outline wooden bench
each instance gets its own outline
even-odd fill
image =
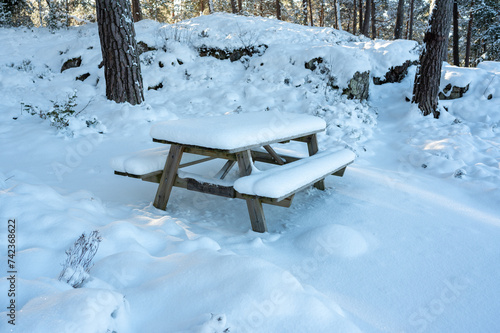
[[[280,115],[273,117],[273,113],[255,113],[256,121],[248,123],[253,115],[218,117],[210,117],[206,123],[199,119],[188,122],[184,119],[180,121],[169,122],[152,130],[153,141],[170,145],[169,149],[151,149],[115,159],[112,163],[117,175],[128,176],[159,184],[154,204],[157,208],[165,210],[173,186],[229,198],[238,198],[246,200],[253,231],[267,232],[262,203],[286,207],[290,206],[295,193],[312,185],[324,191],[324,178],[330,175],[343,176],[347,166],[354,161],[355,155],[351,150],[328,151],[318,152],[316,133],[325,129],[324,121],[315,117],[304,115]],[[287,141],[297,141],[307,143],[308,157],[280,153],[276,146]],[[212,135],[206,140],[211,142],[210,147],[201,146],[203,137],[185,137],[187,143],[179,143],[183,133],[191,126],[201,132],[205,123],[210,124]],[[208,176],[187,171],[183,168],[207,165],[221,159],[225,161],[220,169]],[[249,133],[272,122],[273,133],[260,139],[254,137],[248,138]],[[254,166],[255,161],[275,165],[264,171],[259,170]],[[242,130],[238,131],[231,126],[230,136],[224,129],[230,124],[238,124]],[[238,166],[238,172],[227,178],[234,165]],[[276,117],[288,126],[276,126]],[[221,137],[213,137],[214,133],[224,133]],[[227,140],[235,136],[237,140]]]

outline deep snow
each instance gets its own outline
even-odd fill
[[[159,49],[141,55],[145,88],[162,83],[164,88],[146,91],[146,102],[138,107],[106,101],[96,24],[51,33],[43,29],[0,29],[0,161],[0,205],[2,262],[0,331],[39,332],[259,332],[499,332],[500,186],[500,64],[489,62],[472,69],[444,66],[442,88],[448,83],[471,86],[463,98],[440,102],[446,109],[439,120],[421,116],[416,108],[404,99],[411,95],[414,67],[403,82],[371,87],[368,103],[349,100],[328,88],[325,73],[304,68],[304,63],[321,56],[341,89],[355,71],[370,70],[373,76],[382,76],[388,68],[418,58],[414,42],[365,40],[331,29],[305,27],[271,20],[217,14],[167,26],[146,20],[136,25],[137,39]],[[113,175],[112,158],[139,150],[164,148],[150,141],[150,126],[159,121],[265,110],[311,114],[325,119],[328,130],[319,137],[321,149],[346,148],[359,155],[343,177],[327,177],[325,193],[314,189],[298,193],[290,209],[265,206],[269,232],[261,235],[251,231],[244,202],[175,189],[166,212],[151,207],[157,185]],[[83,233],[98,229],[103,239],[90,272],[91,280],[79,290],[57,280],[66,257],[65,252]],[[58,130],[48,121],[21,111],[22,103],[47,112],[55,100],[65,102],[76,90],[78,115],[66,129]],[[8,325],[7,219],[16,219],[17,264],[16,326]],[[231,47],[268,45],[264,53],[235,62],[196,56],[195,46]],[[81,55],[82,66],[59,73],[64,61]],[[85,72],[91,74],[84,82],[74,79]],[[96,118],[100,124],[87,126],[86,121]],[[304,149],[298,144],[283,149]]]

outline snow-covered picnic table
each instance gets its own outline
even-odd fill
[[[116,174],[129,176],[159,183],[154,203],[155,207],[165,211],[173,186],[195,191],[233,198],[240,198],[246,200],[253,231],[266,232],[267,228],[262,203],[289,207],[295,193],[313,184],[318,189],[324,189],[324,178],[330,174],[342,176],[347,166],[354,161],[355,154],[347,149],[319,152],[316,134],[326,129],[326,123],[320,118],[311,115],[274,112],[255,112],[250,113],[177,120],[161,122],[152,126],[150,134],[155,142],[169,145],[168,153],[164,150],[140,152],[131,156],[115,159],[114,166]],[[208,162],[213,159],[222,159],[226,161],[222,168],[212,177],[208,178],[181,171],[180,168]],[[309,156],[303,158],[278,153],[271,145],[292,141],[306,142]],[[224,180],[234,164],[238,164],[239,177],[233,181]],[[256,161],[278,165],[265,171],[258,170],[254,165]],[[164,163],[164,167],[160,170],[159,165]]]

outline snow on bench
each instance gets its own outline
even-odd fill
[[[116,174],[140,178],[155,173],[162,172],[169,152],[170,146],[143,150],[137,152],[119,156],[116,157],[111,160],[111,166],[115,171]],[[197,161],[205,161],[210,159],[208,158],[202,158],[198,155],[187,153],[183,155],[181,166],[187,166]]]
[[[234,188],[237,192],[248,195],[275,199],[276,201],[280,201],[316,182],[344,168],[355,160],[355,154],[351,151],[346,149],[339,151],[326,151],[320,152],[312,156],[290,163],[272,168],[265,171],[253,171],[251,175],[237,179],[234,184]]]

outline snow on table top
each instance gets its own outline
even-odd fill
[[[268,143],[277,142],[325,130],[326,124],[323,119],[311,115],[277,112],[251,112],[253,113],[235,114],[202,118],[184,119],[162,122],[152,126],[150,134],[155,139],[171,142],[229,151],[234,152],[249,148],[261,146]]]
[[[237,179],[234,184],[234,189],[240,193],[263,197],[280,199],[286,197],[297,190],[324,176],[337,170],[341,167],[352,162],[356,155],[351,151],[347,149],[335,152],[329,151],[320,152],[310,157],[277,167],[261,172],[254,172],[250,175]]]

